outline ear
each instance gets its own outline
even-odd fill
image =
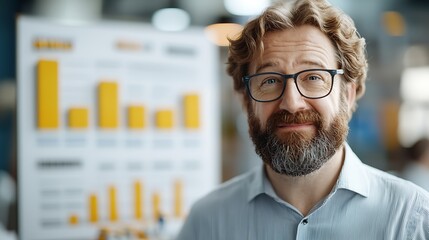
[[[347,92],[346,93],[346,100],[348,104],[348,112],[351,117],[356,101],[356,85],[354,82],[350,82],[346,84],[346,88]]]

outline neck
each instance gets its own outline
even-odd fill
[[[345,149],[343,145],[327,163],[326,163],[318,170],[306,176],[294,177],[281,174],[274,171],[268,166],[266,166],[266,170],[268,178],[271,183],[276,194],[283,200],[292,205],[300,211],[302,215],[306,216],[317,203],[329,195],[337,180],[340,173],[344,158]]]

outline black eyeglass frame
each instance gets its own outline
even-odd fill
[[[283,96],[286,86],[287,80],[291,78],[293,78],[296,87],[301,96],[302,96],[309,99],[318,99],[323,98],[329,95],[331,92],[333,88],[335,75],[340,74],[344,74],[344,70],[342,69],[307,69],[302,71],[301,71],[294,74],[283,74],[276,72],[264,72],[246,76],[245,75],[242,79],[246,87],[249,96],[254,100],[258,102],[270,102],[275,101],[279,99]],[[331,86],[328,93],[320,97],[309,97],[304,95],[300,90],[297,83],[297,76],[302,73],[306,72],[310,72],[311,71],[323,71],[328,72],[331,76],[331,82],[332,80]],[[281,94],[276,98],[272,100],[258,100],[253,97],[250,90],[250,86],[249,83],[252,77],[258,76],[260,75],[264,75],[266,74],[273,74],[278,75],[284,78],[283,84],[283,88]]]

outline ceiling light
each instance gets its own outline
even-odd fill
[[[219,46],[228,46],[229,44],[228,38],[233,39],[239,36],[239,35],[243,28],[244,27],[239,24],[235,23],[218,23],[207,26],[205,30],[205,34],[208,39],[215,44]]]
[[[250,16],[259,14],[266,8],[270,5],[270,0],[224,0],[224,3],[226,10],[232,14],[236,15],[245,16]]]
[[[399,36],[403,36],[405,32],[405,21],[401,14],[399,12],[389,11],[384,13],[383,14],[383,24],[386,31],[389,35],[398,37]]]
[[[426,89],[429,89],[429,67],[417,67],[415,68],[408,68],[403,71],[401,79],[400,88],[401,96],[405,101],[420,102],[429,102],[429,96]]]
[[[165,8],[155,12],[152,18],[152,24],[157,28],[163,31],[181,31],[187,28],[190,24],[190,18],[189,14],[185,11],[181,9],[177,8]]]

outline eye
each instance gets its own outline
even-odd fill
[[[270,75],[272,76],[267,76],[260,81],[260,85],[262,88],[262,86],[264,87],[280,85],[282,84],[282,80],[280,76]]]
[[[263,84],[272,85],[270,84],[275,84],[279,82],[279,80],[274,78],[267,78],[269,79],[265,79],[262,83]]]
[[[307,80],[314,81],[323,80],[323,78],[321,76],[317,75],[309,75],[308,77],[307,75]]]
[[[253,77],[251,82],[250,83],[249,87],[252,88],[252,91],[256,91],[255,90],[264,92],[271,91],[278,89],[283,87],[283,80],[281,74],[263,73]]]

